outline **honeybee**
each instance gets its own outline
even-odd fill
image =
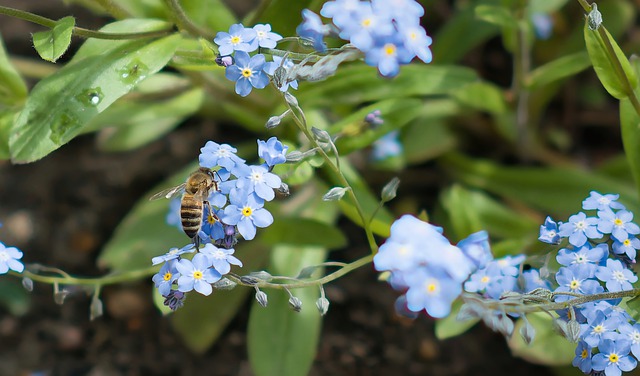
[[[155,200],[165,198],[169,199],[176,196],[177,194],[182,193],[180,212],[181,222],[183,230],[188,237],[192,239],[195,245],[196,249],[199,248],[200,240],[198,233],[201,227],[202,222],[204,205],[209,209],[209,213],[213,213],[207,198],[212,191],[218,191],[218,184],[214,177],[214,171],[210,169],[202,167],[191,173],[185,182],[177,186],[166,189],[157,193],[150,197],[150,200]]]

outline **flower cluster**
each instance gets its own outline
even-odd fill
[[[289,70],[293,65],[293,61],[277,56],[273,56],[273,61],[267,62],[265,55],[260,53],[250,56],[250,53],[256,51],[260,48],[274,49],[278,41],[282,39],[282,36],[271,31],[271,26],[267,24],[260,24],[248,29],[241,24],[235,24],[230,27],[229,32],[219,32],[213,40],[218,45],[220,54],[219,63],[226,67],[225,76],[230,80],[236,82],[235,92],[243,97],[249,95],[253,88],[264,89],[269,83],[269,77],[274,75],[279,66]],[[285,82],[279,89],[285,93],[289,87],[297,89],[297,81]]]
[[[211,192],[204,207],[203,219],[198,235],[204,246],[198,249],[192,244],[179,248],[173,248],[164,255],[153,258],[152,263],[156,265],[164,263],[160,270],[153,278],[155,285],[166,299],[165,303],[173,309],[180,307],[186,293],[193,290],[208,296],[212,291],[211,284],[220,280],[222,276],[230,272],[231,265],[243,266],[241,261],[234,256],[234,247],[240,237],[248,241],[255,237],[257,229],[267,227],[273,223],[273,215],[263,207],[265,202],[275,199],[274,189],[281,188],[281,178],[271,172],[274,166],[285,162],[288,148],[274,137],[266,141],[258,140],[258,154],[265,162],[260,165],[249,165],[242,159],[236,155],[236,149],[226,144],[219,144],[209,140],[201,150],[199,161],[201,167],[215,170],[219,190]],[[179,201],[177,206],[172,204],[168,219],[169,224],[179,223],[180,209]],[[196,253],[190,261],[183,255]]]
[[[462,286],[472,272],[492,258],[488,245],[487,234],[483,232],[473,234],[454,247],[442,234],[442,229],[409,215],[404,215],[392,224],[390,236],[374,257],[374,266],[379,271],[390,271],[388,282],[395,289],[406,293],[397,300],[396,309],[401,313],[416,313],[425,310],[431,317],[440,318],[447,316],[450,312],[452,302],[462,293]]]
[[[640,232],[640,227],[632,222],[633,214],[617,201],[619,195],[609,194],[602,194],[592,191],[582,204],[584,211],[596,211],[595,217],[583,212],[572,215],[567,223],[555,222],[549,217],[541,228],[539,240],[556,245],[564,239],[568,240],[568,246],[559,250],[555,260],[561,265],[555,277],[558,286],[555,290],[556,301],[567,301],[578,295],[587,295],[605,292],[617,292],[631,289],[638,278],[629,268],[635,261],[637,249],[640,248],[640,240],[636,237]],[[603,371],[607,376],[620,375],[621,371],[629,371],[635,368],[637,364],[636,358],[640,356],[640,324],[636,323],[625,310],[617,306],[621,300],[609,300],[587,303],[575,308],[575,321],[580,324],[579,340],[573,365],[588,373],[595,371]]]
[[[377,67],[381,75],[388,77],[394,77],[399,71],[399,66],[409,63],[415,56],[427,63],[431,62],[432,54],[429,47],[433,41],[420,24],[420,17],[424,15],[424,10],[420,4],[414,0],[373,0],[369,1],[351,0],[336,0],[325,3],[320,12],[322,16],[331,19],[339,37],[350,42],[354,46],[365,54],[365,62],[369,65]],[[309,10],[303,10],[303,23],[297,27],[297,33],[302,37],[310,39],[317,50],[323,52],[327,49],[322,39],[331,33],[332,27],[324,24],[318,15]]]

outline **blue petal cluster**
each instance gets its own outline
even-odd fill
[[[250,94],[253,88],[264,89],[269,83],[269,77],[267,73],[272,67],[267,64],[265,56],[259,53],[250,57],[250,53],[262,48],[274,48],[282,36],[271,31],[271,24],[260,24],[248,29],[241,24],[233,24],[227,32],[219,32],[213,40],[218,46],[220,55],[219,62],[226,67],[225,75],[227,79],[237,82],[235,88],[236,93],[244,97]],[[228,62],[233,55],[233,63]],[[297,88],[297,83],[290,85]]]
[[[348,41],[365,54],[365,62],[369,65],[377,67],[380,74],[386,77],[392,77],[398,74],[400,65],[408,64],[413,58],[417,57],[428,64],[433,59],[430,47],[432,40],[420,24],[420,19],[424,14],[424,10],[420,4],[413,0],[373,0],[369,1],[351,0],[336,0],[326,2],[320,12],[321,16],[331,19],[338,32],[340,38]],[[323,24],[319,16],[306,9],[302,13],[304,21],[297,29],[298,34],[313,41],[314,47],[322,53],[326,48],[322,39],[329,34],[331,28]]]
[[[473,235],[456,246],[452,245],[447,238],[442,235],[442,229],[410,215],[404,215],[392,224],[390,237],[380,248],[373,261],[376,270],[391,272],[388,281],[394,289],[405,292],[397,301],[396,308],[399,313],[426,311],[431,317],[440,318],[447,316],[450,312],[452,302],[462,293],[462,284],[477,267],[477,261],[491,258],[491,256],[482,253],[489,250],[486,236]]]
[[[282,183],[280,177],[270,172],[274,166],[286,162],[287,148],[277,138],[273,137],[266,141],[258,140],[259,155],[266,161],[261,165],[247,165],[244,159],[237,156],[235,148],[229,145],[208,141],[202,149],[199,158],[200,166],[215,170],[219,191],[211,192],[207,200],[211,207],[211,212],[205,204],[203,219],[199,235],[204,247],[197,249],[192,243],[180,248],[171,248],[168,253],[152,258],[153,265],[163,264],[160,270],[152,279],[159,291],[165,298],[165,304],[173,309],[181,306],[187,292],[194,290],[204,295],[210,295],[213,290],[211,284],[219,280],[231,270],[231,265],[242,266],[242,262],[234,256],[234,247],[240,237],[246,241],[255,238],[257,228],[263,228],[272,224],[274,220],[272,214],[264,207],[264,203],[275,198],[274,189],[279,188]],[[167,217],[169,225],[179,220],[179,208],[171,204],[170,213]],[[188,259],[183,256],[194,253],[193,259]],[[0,263],[2,255],[0,248]]]

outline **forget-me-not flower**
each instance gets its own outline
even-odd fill
[[[263,89],[269,84],[269,78],[263,70],[266,61],[264,55],[258,54],[250,57],[247,52],[241,51],[237,51],[235,55],[235,64],[227,67],[225,71],[226,78],[236,82],[235,91],[239,95],[244,97],[250,94],[252,88]]]
[[[253,42],[257,35],[256,31],[251,28],[246,28],[241,24],[232,24],[228,32],[218,32],[213,41],[219,46],[219,52],[221,56],[230,55],[235,51],[253,52],[258,48],[257,43],[253,43]]]
[[[176,263],[176,268],[180,274],[178,281],[178,290],[182,292],[188,292],[194,290],[206,296],[210,295],[212,291],[211,283],[217,282],[221,278],[221,274],[210,266],[212,266],[211,261],[207,255],[199,253],[194,256],[192,260],[182,259]]]

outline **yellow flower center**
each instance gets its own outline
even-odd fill
[[[485,276],[481,278],[481,282],[486,284],[486,282],[487,284],[490,280],[489,276]]]
[[[390,56],[395,55],[396,51],[396,47],[394,44],[388,43],[389,44],[385,44],[384,49],[385,54]]]
[[[215,217],[213,215],[209,214],[207,217],[207,220],[208,224],[212,225],[216,223],[217,221]]]
[[[202,271],[194,271],[193,274],[193,278],[197,280],[199,280],[203,278],[203,274]]]
[[[163,280],[166,281],[170,281],[172,277],[172,273],[168,272],[166,272],[163,277]]]
[[[630,239],[626,239],[623,241],[623,245],[628,247],[629,245],[630,247],[631,243]]]
[[[594,327],[592,332],[598,334],[603,333],[605,330],[604,326],[600,325]]]
[[[432,282],[426,285],[426,292],[430,294],[431,294],[437,291],[438,287],[436,283]]]
[[[246,217],[248,217],[252,215],[252,211],[251,207],[245,207],[244,209],[243,207],[242,214]]]
[[[569,287],[570,287],[571,290],[577,290],[580,286],[580,282],[577,280],[572,280]]]
[[[412,40],[416,40],[418,36],[416,32],[412,32],[409,34],[409,38]]]
[[[248,78],[252,76],[253,72],[251,69],[247,68],[243,69],[241,74],[242,74],[243,77]]]
[[[617,354],[613,353],[610,353],[608,359],[609,357],[609,362],[613,363],[617,363],[619,360],[619,358]]]
[[[621,219],[617,218],[614,220],[614,224],[617,226],[619,226],[623,225],[623,221]]]
[[[361,24],[364,28],[368,28],[372,24],[372,20],[370,19],[364,19],[361,23]]]
[[[237,44],[241,43],[242,40],[241,39],[239,36],[234,36],[232,37],[231,38],[231,43],[233,44]]]
[[[585,349],[583,349],[581,354],[581,358],[584,359],[586,359],[589,355],[587,350]]]

